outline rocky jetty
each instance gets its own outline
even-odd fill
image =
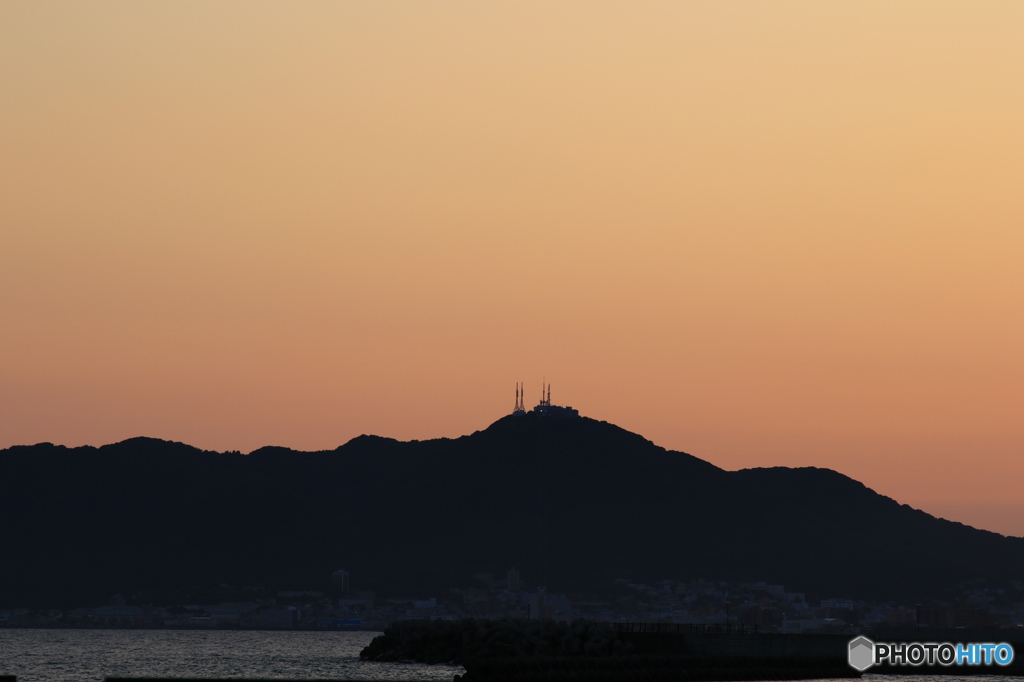
[[[546,658],[503,658],[479,659],[465,663],[467,673],[456,677],[455,682],[723,682],[850,678],[861,676],[841,660],[760,658],[754,657],[709,657],[631,655],[605,658],[576,657]]]
[[[677,682],[716,682],[750,680],[791,680],[857,677],[861,674],[845,663],[845,642],[835,643],[825,636],[810,640],[798,635],[784,641],[755,635],[714,637],[625,633],[614,630],[609,624],[578,620],[569,623],[552,621],[478,620],[467,619],[456,621],[409,620],[394,623],[360,652],[361,659],[384,662],[454,663],[463,665],[467,671],[453,682],[623,682],[630,680]]]
[[[456,663],[463,664],[483,659],[518,659],[582,657],[603,658],[631,655],[635,651],[633,643],[625,641],[606,623],[596,623],[578,619],[570,624],[545,620],[485,620],[465,619],[454,621],[409,620],[394,623],[362,650],[360,657],[365,660],[388,662]]]

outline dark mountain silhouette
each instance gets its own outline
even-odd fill
[[[117,593],[160,601],[223,584],[264,586],[270,589],[326,589],[332,570],[350,570],[353,587],[396,596],[429,595],[447,587],[469,585],[473,574],[519,568],[525,581],[560,591],[602,591],[617,578],[765,580],[812,594],[858,598],[919,598],[941,596],[967,580],[998,582],[1024,575],[1024,541],[935,518],[877,494],[852,479],[826,469],[753,469],[728,472],[690,455],[666,450],[613,425],[585,418],[561,419],[530,414],[502,418],[486,429],[461,438],[406,442],[363,435],[332,451],[302,452],[268,446],[247,455],[204,451],[179,443],[139,437],[105,447],[17,446],[0,452],[0,606],[37,606],[97,603]]]

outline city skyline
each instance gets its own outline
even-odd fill
[[[0,319],[0,448],[40,442],[99,445],[147,435],[225,452],[278,445],[305,450],[331,449],[365,432],[407,440],[468,435],[509,412],[510,386],[525,378],[531,401],[541,380],[555,384],[558,402],[724,468],[816,466],[838,470],[886,496],[941,517],[1024,537],[1024,423],[1023,230],[1024,8],[1019,3],[871,2],[518,3],[511,5],[360,3],[6,3],[0,9]]]

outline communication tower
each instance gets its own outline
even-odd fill
[[[578,411],[568,406],[558,406],[551,403],[551,384],[542,384],[542,392],[541,399],[534,411],[540,416],[555,417],[579,417]]]
[[[514,412],[511,414],[516,415],[526,415],[525,404],[525,391],[522,383],[516,383],[516,398]]]

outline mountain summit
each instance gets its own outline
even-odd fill
[[[500,573],[515,565],[529,583],[563,591],[600,591],[617,579],[763,580],[813,594],[878,599],[940,596],[969,580],[1003,581],[1024,576],[1024,541],[938,519],[885,497],[834,471],[819,468],[723,470],[689,454],[667,450],[612,424],[583,417],[557,418],[535,411],[501,418],[485,429],[460,438],[405,442],[363,435],[332,451],[299,452],[273,446],[247,454],[206,452],[180,443],[139,437],[104,447],[19,446],[0,451],[0,540],[6,559],[0,563],[0,606],[68,605],[105,599],[115,592],[163,596],[220,584],[265,586],[276,589],[323,589],[333,569],[347,568],[355,585],[386,595],[424,594],[469,583],[477,572]]]

